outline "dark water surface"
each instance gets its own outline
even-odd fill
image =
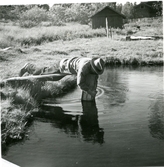
[[[126,68],[121,67],[119,68],[112,68],[106,69],[99,79],[99,84],[96,103],[81,103],[80,98],[81,91],[78,88],[74,91],[63,97],[58,99],[54,102],[50,101],[43,107],[43,111],[41,111],[35,115],[36,119],[30,128],[29,139],[11,146],[3,158],[12,162],[22,167],[65,167],[84,166],[88,167],[129,166],[164,166],[164,126],[163,83],[163,67]]]

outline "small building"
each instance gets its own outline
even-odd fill
[[[91,16],[92,22],[92,29],[102,28],[104,27],[105,29],[106,25],[106,17],[108,22],[108,27],[117,28],[122,28],[124,23],[123,20],[124,19],[126,18],[125,15],[122,14],[118,12],[114,9],[108,6],[105,7],[98,11],[94,14]]]
[[[140,18],[151,17],[155,17],[160,14],[157,13],[162,11],[159,10],[163,10],[159,8],[157,9],[153,7],[153,6],[160,2],[162,3],[162,1],[150,1],[150,2],[148,1],[146,2],[141,2],[140,4],[136,5],[134,9],[136,10],[134,10],[135,12],[135,18]]]

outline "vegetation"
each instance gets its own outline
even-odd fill
[[[48,16],[45,10],[36,6],[35,7],[22,13],[22,15],[20,15],[20,26],[23,27],[30,28],[36,26],[43,21],[46,21],[48,18]]]
[[[0,20],[6,21],[7,20],[12,20],[17,21],[19,22],[21,27],[29,28],[32,27],[36,26],[42,21],[50,21],[52,26],[53,25],[63,25],[64,23],[73,22],[78,22],[82,24],[89,24],[90,22],[90,16],[100,9],[108,5],[109,6],[113,8],[117,11],[124,14],[128,19],[131,18],[131,19],[135,18],[135,8],[137,4],[128,2],[123,5],[115,2],[111,3],[83,3],[61,4],[55,4],[50,8],[47,4],[41,5],[16,5],[0,6]],[[149,2],[149,6],[151,6],[156,12],[157,17],[162,15],[163,6],[162,1],[152,1],[154,2]]]
[[[30,30],[25,28],[19,28],[21,27],[15,25],[13,26],[10,21],[10,23],[3,24],[5,23],[0,23],[0,31],[4,33],[0,33],[0,48],[4,48],[14,46],[18,46],[18,47],[22,46],[39,45],[46,42],[50,42],[58,40],[63,40],[63,41],[76,39],[79,38],[86,38],[105,37],[106,35],[106,30],[102,28],[103,29],[92,29],[90,26],[86,25],[81,25],[77,23],[72,24],[70,23],[65,26],[60,27],[56,26],[51,26],[47,27],[43,26],[35,27],[31,28]],[[124,25],[125,29],[112,29],[113,33],[121,39],[123,36],[128,35],[134,35],[153,36],[157,35],[161,36],[163,35],[163,31],[162,26],[163,21],[161,17],[153,20],[151,19],[147,21],[134,22],[130,23]],[[137,29],[138,26],[141,27],[141,31]],[[73,30],[72,26],[74,26]]]
[[[14,92],[7,97],[7,95],[0,95],[2,96],[1,105],[2,106],[1,113],[1,139],[2,145],[4,148],[5,144],[7,144],[13,140],[18,140],[22,139],[25,135],[26,127],[31,121],[33,119],[31,114],[32,108],[35,106],[30,103],[31,99],[31,98],[29,94],[28,97],[30,97],[30,99],[27,98],[27,92],[22,89],[19,89],[19,91],[17,94]],[[28,104],[27,102],[28,100]],[[29,109],[30,107],[30,111]]]
[[[9,86],[5,86],[4,91],[2,88],[1,96],[2,100],[1,101],[1,134],[2,150],[5,150],[6,146],[12,142],[20,140],[29,135],[27,133],[27,128],[33,120],[33,113],[38,111],[41,103],[41,100],[48,97],[49,98],[55,98],[62,95],[66,93],[70,90],[76,87],[76,78],[73,76],[69,78],[67,77],[56,83],[52,82],[45,83],[37,81],[38,80],[33,81],[29,81],[25,83],[22,83],[18,82],[14,84],[13,83]]]
[[[89,26],[85,25],[83,26],[75,24],[73,29],[72,30],[72,25],[70,26],[59,27],[55,26],[47,27],[35,27],[29,30],[27,29],[21,28],[17,26],[13,26],[7,25],[3,26],[2,23],[0,26],[0,30],[4,32],[1,34],[0,35],[0,47],[2,48],[12,46],[24,46],[35,45],[39,45],[45,42],[50,42],[58,40],[70,40],[78,38],[90,38],[106,36],[106,33],[104,29],[96,30],[92,30]]]

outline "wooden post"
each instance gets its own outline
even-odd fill
[[[113,38],[112,29],[110,26],[110,32],[111,40]]]
[[[107,38],[109,37],[109,33],[108,24],[108,20],[106,16],[106,26]]]

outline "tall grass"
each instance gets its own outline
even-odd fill
[[[18,45],[19,46],[39,45],[42,43],[46,42],[50,42],[58,40],[71,40],[77,38],[91,38],[99,36],[105,36],[106,34],[104,29],[94,30],[93,30],[88,26],[76,25],[72,27],[73,26],[67,26],[59,27],[55,26],[47,27],[36,27],[29,29],[21,28],[17,26],[12,27],[8,26],[4,26],[0,25],[0,29],[2,33],[0,35],[0,46],[1,48]]]
[[[39,26],[28,29],[24,28],[20,28],[19,26],[14,26],[10,24],[3,24],[1,22],[0,27],[0,48],[1,48],[18,45],[19,46],[39,45],[45,42],[50,42],[58,40],[72,40],[78,38],[88,38],[101,37],[106,36],[106,33],[105,28],[99,29],[92,29],[90,26],[86,25],[74,24],[69,24],[66,26],[59,27],[57,26],[43,27],[45,26]],[[113,29],[114,33],[120,35],[127,35],[129,32],[136,33],[136,35],[152,35],[150,36],[157,35],[163,35],[162,23],[160,19],[157,19],[152,22],[144,23],[146,22],[133,23],[125,24],[125,29]],[[141,28],[141,30],[135,29],[138,24]]]
[[[6,87],[3,91],[3,97],[1,101],[1,137],[2,149],[3,151],[6,147],[6,145],[14,141],[21,140],[25,137],[26,133],[26,128],[33,119],[31,113],[35,106],[33,98],[30,96],[29,92],[27,92],[21,88],[16,90],[9,88]],[[1,98],[2,96],[2,91],[1,93]]]
[[[22,140],[26,135],[26,128],[29,123],[33,120],[33,111],[34,111],[38,110],[40,105],[41,105],[41,100],[48,97],[52,97],[54,98],[61,95],[66,93],[76,87],[76,78],[77,77],[74,76],[70,77],[66,77],[61,80],[58,82],[41,82],[34,80],[26,82],[18,82],[20,81],[8,83],[9,84],[5,87],[4,87],[1,93],[2,100],[1,107],[1,128],[2,132],[1,136],[2,140],[2,146],[5,151],[6,144],[7,145],[12,141]]]

